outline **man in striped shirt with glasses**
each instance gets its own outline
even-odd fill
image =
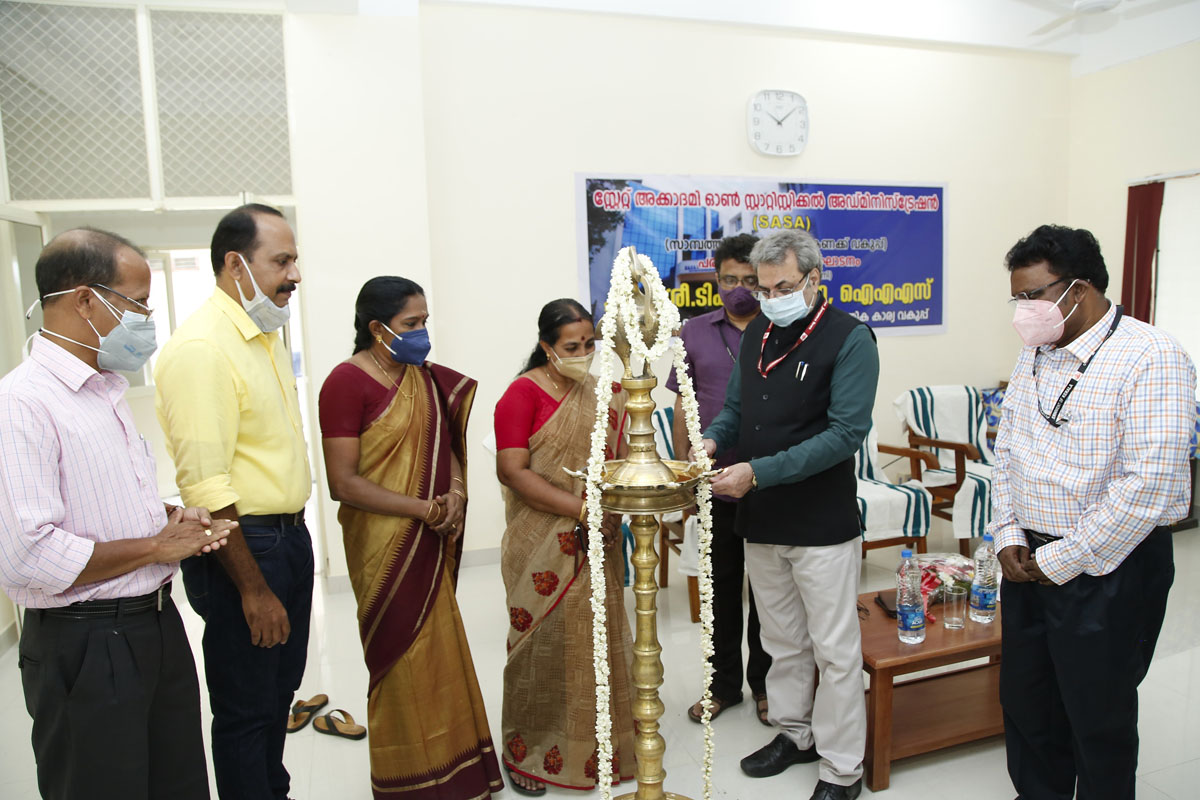
[[[1168,334],[1128,316],[1104,297],[1109,277],[1096,239],[1086,230],[1044,224],[1016,244],[1007,255],[1016,329],[1024,344],[1006,392],[995,450],[992,531],[1005,579],[1002,588],[1003,661],[1000,684],[1010,776],[1021,798],[1133,798],[1137,757],[1137,687],[1147,671],[1163,619],[1174,572],[1170,524],[1184,517],[1191,502],[1186,453],[1194,417],[1196,373],[1187,352]]]
[[[218,549],[237,522],[212,519],[205,508],[180,509],[160,501],[152,449],[138,433],[124,395],[129,382],[112,370],[138,371],[156,346],[149,307],[151,273],[144,254],[123,238],[98,230],[78,229],[59,234],[42,252],[34,271],[45,318],[28,358],[0,381],[0,585],[13,601],[26,607],[18,660],[27,709],[33,719],[32,739],[41,796],[54,799],[162,797],[197,799],[209,797],[200,721],[199,691],[194,659],[169,589],[180,559]]]

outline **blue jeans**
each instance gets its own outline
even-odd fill
[[[291,779],[282,762],[287,720],[294,695],[301,682],[306,661],[314,576],[312,543],[305,524],[265,527],[243,523],[240,530],[266,581],[286,609],[291,630],[287,643],[268,648],[252,646],[239,592],[215,556],[187,558],[181,568],[190,606],[204,619],[203,654],[212,715],[212,746],[214,771],[220,800],[287,799]]]

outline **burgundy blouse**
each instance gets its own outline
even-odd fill
[[[322,385],[319,395],[319,422],[323,438],[358,438],[364,429],[384,411],[396,391],[395,387],[385,387],[355,364],[344,362],[334,368]]]

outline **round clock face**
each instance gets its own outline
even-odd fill
[[[750,145],[755,151],[765,155],[783,157],[799,155],[803,151],[807,141],[809,126],[808,110],[805,99],[798,93],[785,90],[760,90],[749,100],[747,110],[747,132]]]

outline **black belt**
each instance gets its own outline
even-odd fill
[[[1031,552],[1035,552],[1040,547],[1060,540],[1064,537],[1055,536],[1028,529],[1023,529],[1028,541]]]
[[[36,609],[46,616],[75,619],[110,618],[120,616],[126,616],[162,610],[164,601],[170,598],[171,582],[167,582],[157,590],[148,594],[132,598],[104,599],[78,602],[65,607]]]
[[[1062,540],[1063,537],[1051,535],[1028,529],[1022,529],[1027,538],[1031,553],[1036,551],[1039,547],[1058,541]],[[1149,536],[1170,530],[1167,526],[1158,526],[1151,530]]]
[[[260,527],[275,527],[298,526],[304,524],[304,508],[295,513],[255,515],[239,515],[239,524]]]

